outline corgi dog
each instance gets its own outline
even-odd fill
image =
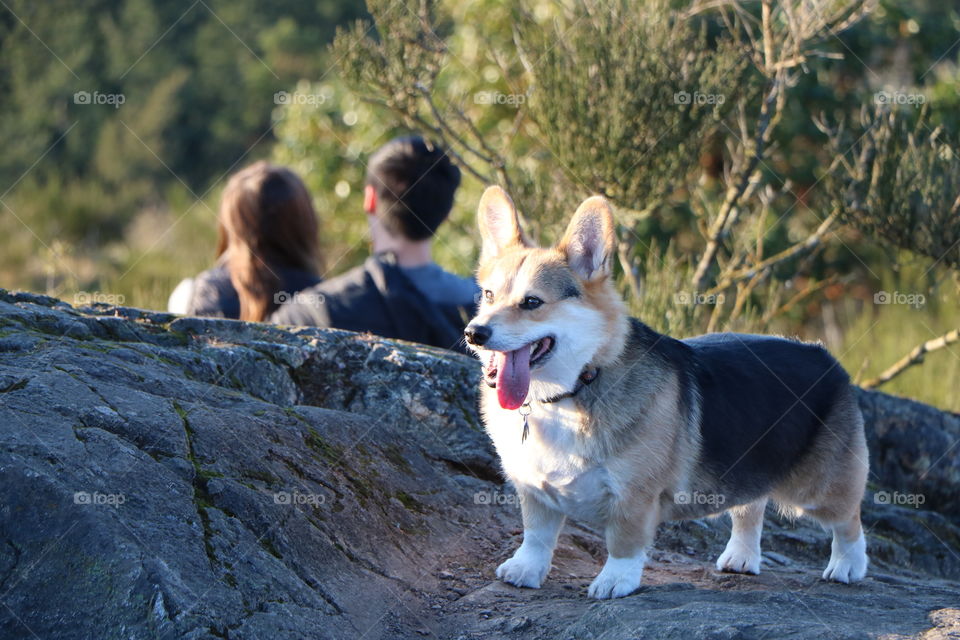
[[[604,197],[594,196],[580,204],[557,247],[533,247],[522,233],[514,205],[502,188],[487,188],[479,204],[478,216],[483,245],[477,278],[483,293],[477,316],[465,327],[465,340],[484,365],[480,412],[505,474],[521,498],[523,543],[496,571],[497,578],[519,587],[540,588],[550,570],[553,552],[566,517],[600,527],[606,540],[607,560],[587,591],[590,597],[603,599],[627,596],[639,588],[646,558],[660,522],[730,513],[733,534],[715,565],[721,571],[758,574],[761,566],[761,531],[766,503],[772,499],[785,512],[815,518],[832,534],[832,552],[822,578],[845,583],[861,580],[867,572],[866,544],[859,514],[869,468],[863,421],[849,376],[822,346],[776,337],[722,333],[681,340],[662,335],[629,315],[612,281],[611,264],[615,254],[615,229],[610,207]]]

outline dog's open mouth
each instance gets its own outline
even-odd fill
[[[522,406],[528,393],[530,380],[530,370],[543,365],[553,352],[556,342],[552,336],[547,336],[513,351],[491,351],[485,370],[485,381],[489,386],[497,389],[500,405],[506,409],[513,410]]]

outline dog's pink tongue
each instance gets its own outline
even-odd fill
[[[504,409],[513,410],[518,409],[524,402],[528,393],[530,378],[530,368],[529,364],[531,347],[528,345],[510,352],[497,352],[497,390],[499,403]]]

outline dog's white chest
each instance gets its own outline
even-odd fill
[[[545,504],[573,518],[589,522],[602,520],[608,503],[613,494],[608,471],[601,465],[586,460],[581,442],[577,436],[580,426],[578,413],[574,410],[572,401],[563,401],[546,410],[536,404],[528,418],[529,434],[525,442],[522,441],[523,421],[518,412],[496,409],[493,415],[488,415],[488,428],[506,473],[517,487],[532,493]]]

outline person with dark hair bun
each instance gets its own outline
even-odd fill
[[[444,150],[428,143],[419,136],[395,138],[376,151],[371,158],[367,170],[367,185],[365,189],[365,206],[367,213],[373,215],[371,226],[381,226],[395,239],[416,243],[431,238],[452,210],[455,193],[460,183],[460,172],[457,166],[451,163]]]
[[[368,166],[364,204],[370,231],[373,254],[364,264],[311,288],[280,306],[271,318],[275,324],[332,327],[428,344],[463,351],[462,330],[474,312],[478,291],[475,281],[445,271],[432,260],[432,237],[451,212],[455,193],[460,183],[460,172],[443,148],[418,136],[393,139],[374,153]]]

